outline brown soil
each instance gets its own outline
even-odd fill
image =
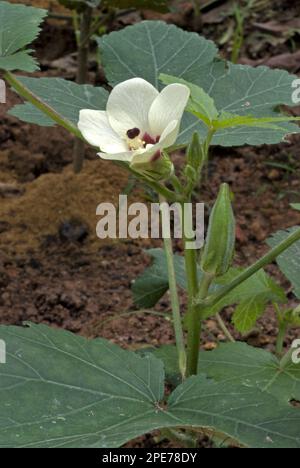
[[[143,250],[161,243],[146,241],[106,242],[98,240],[95,233],[97,218],[95,213],[97,205],[103,201],[115,201],[127,182],[127,173],[109,163],[99,160],[91,150],[87,150],[87,158],[83,172],[76,177],[71,169],[73,139],[61,129],[41,128],[22,123],[6,114],[7,109],[20,100],[9,91],[7,106],[1,105],[0,154],[0,315],[2,324],[20,324],[26,320],[65,328],[88,337],[103,336],[123,346],[135,349],[146,346],[174,342],[173,332],[169,322],[163,318],[148,314],[120,315],[134,309],[130,289],[132,282],[150,261]],[[274,231],[300,223],[300,213],[290,209],[290,202],[300,202],[299,171],[299,135],[288,143],[272,147],[248,148],[229,150],[214,148],[209,169],[210,181],[196,198],[207,203],[214,201],[220,182],[231,182],[235,195],[235,208],[238,224],[238,249],[236,260],[237,265],[248,265],[266,250],[265,239]],[[294,1],[274,1],[254,16],[247,24],[247,39],[243,49],[243,59],[254,60],[293,52],[290,39],[271,45],[269,37],[263,41],[256,39],[254,22],[276,21],[280,23],[290,20],[296,9]],[[40,39],[36,43],[38,56],[43,62],[42,76],[61,76],[62,72],[53,66],[53,61],[75,51],[74,37],[67,21],[47,21]],[[186,1],[182,13],[164,18],[189,29],[200,30],[209,38],[219,39],[231,20],[227,17],[219,21],[219,9],[209,19],[198,21],[192,16],[190,3]],[[274,314],[271,307],[254,332],[244,339],[256,346],[273,349],[277,331]],[[217,341],[225,338],[212,318],[207,323],[203,335],[203,348],[212,349]],[[117,29],[142,17],[155,18],[154,13],[144,12],[118,19],[111,27]],[[151,435],[130,445],[140,447],[167,446],[165,442],[156,443]],[[156,307],[156,311],[171,311],[167,295]],[[282,278],[274,264],[268,270],[281,282]],[[91,82],[102,81],[91,65]],[[291,170],[280,169],[269,163],[282,163],[291,166]],[[37,2],[23,2],[46,7],[49,2],[41,0]],[[223,55],[230,56],[230,44],[223,45]],[[232,310],[228,309],[223,315],[229,324]],[[59,40],[49,46],[49,39],[54,33]],[[62,74],[71,79],[75,73],[66,69]],[[186,303],[185,295],[181,293],[182,306]],[[200,446],[211,446],[204,439]],[[289,339],[298,335],[296,331],[291,333]],[[175,160],[180,163],[181,155],[176,155]],[[299,45],[299,36],[292,39]],[[176,247],[180,253],[181,247],[179,242]],[[289,293],[289,285],[283,282]],[[290,303],[295,306],[291,295]]]

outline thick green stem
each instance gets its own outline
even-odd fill
[[[187,327],[188,334],[187,335],[187,376],[192,375],[194,370],[197,365],[196,349],[199,350],[201,326],[200,320],[198,320],[198,315],[197,306],[194,305],[194,300],[198,292],[198,283],[197,260],[196,250],[187,248],[188,244],[191,240],[190,238],[192,230],[192,226],[191,213],[185,213],[185,204],[182,202],[182,227],[184,240],[184,244],[185,266],[187,283],[188,301],[188,307],[187,316],[188,320]],[[186,201],[190,202],[190,198]]]
[[[8,82],[10,86],[16,90],[18,94],[32,104],[59,125],[66,129],[70,133],[81,139],[83,139],[82,135],[78,128],[45,103],[18,80],[16,76],[11,73],[7,71],[4,75],[4,79]]]
[[[212,278],[205,275],[203,275],[200,285],[199,284],[197,265],[197,253],[195,249],[188,249],[187,246],[191,239],[189,239],[189,233],[192,233],[192,216],[186,218],[185,215],[184,203],[182,203],[183,221],[183,229],[185,248],[185,265],[187,281],[188,298],[187,327],[187,376],[189,376],[197,374],[199,357],[201,331],[202,327],[201,314],[202,307],[194,303],[197,296],[205,299],[208,293]],[[202,164],[199,168],[199,176],[201,176],[204,164],[207,162],[210,144],[213,137],[214,131],[210,129],[207,138],[202,147],[202,156],[201,160]],[[186,187],[186,202],[191,202],[192,194],[196,184],[194,180]]]
[[[192,224],[191,213],[185,214],[184,204],[182,204],[183,220],[183,230],[185,246],[185,266],[187,282],[188,300],[187,325],[187,376],[189,376],[197,374],[199,355],[201,329],[202,325],[201,320],[201,306],[195,304],[195,298],[201,296],[204,300],[208,293],[212,278],[204,274],[199,286],[197,264],[197,253],[195,249],[189,249],[187,245],[191,242]]]
[[[198,291],[198,286],[197,267],[195,250],[189,250],[185,248],[185,265],[187,281],[188,297],[188,306],[187,341],[187,375],[189,376],[195,373],[194,370],[197,369],[199,345],[200,341],[201,325],[198,315],[197,307],[193,303]]]
[[[215,305],[220,301],[228,294],[267,265],[271,263],[286,250],[292,245],[296,242],[300,240],[300,229],[299,229],[290,235],[283,241],[253,265],[251,266],[242,273],[229,284],[225,286],[220,290],[216,293],[212,295],[205,300],[198,294],[195,304],[199,304],[205,307],[205,314],[201,317],[204,318],[209,317],[209,309]]]
[[[169,288],[171,297],[171,301],[173,318],[173,322],[175,334],[176,343],[178,354],[179,369],[183,379],[185,378],[187,361],[186,356],[184,337],[181,317],[180,312],[180,306],[177,285],[172,243],[172,239],[170,238],[164,237],[164,244],[167,262],[168,275],[169,281]],[[162,203],[166,201],[164,197],[160,195],[160,202]],[[170,221],[165,220],[162,211],[162,223],[168,222]]]
[[[202,326],[202,320],[201,315],[202,309],[201,305],[193,305],[190,310],[190,314],[188,318],[188,329],[187,352],[187,376],[196,375],[198,370],[198,366],[200,347],[200,338]],[[198,297],[202,297],[203,301],[207,297],[210,286],[213,278],[209,275],[203,274],[200,283],[198,290]],[[187,282],[192,281],[187,270]]]

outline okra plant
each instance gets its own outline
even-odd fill
[[[85,84],[87,80],[90,50],[90,44],[94,35],[106,30],[106,25],[114,19],[117,9],[136,8],[147,8],[162,11],[168,11],[167,5],[165,0],[160,0],[153,2],[142,0],[108,0],[59,0],[59,3],[72,11],[73,22],[78,52],[77,57],[77,67],[76,82],[79,84]],[[81,171],[84,158],[84,142],[76,138],[74,146],[73,157],[74,172],[77,173]],[[108,11],[104,14],[102,9],[106,9]]]
[[[184,445],[196,446],[200,435],[205,434],[222,443],[251,448],[300,448],[300,414],[296,402],[300,400],[300,375],[299,352],[293,347],[284,354],[284,340],[287,329],[300,326],[299,307],[290,310],[284,290],[263,270],[275,260],[292,285],[295,298],[300,299],[300,227],[295,227],[275,233],[268,241],[271,250],[254,264],[244,269],[234,267],[235,239],[235,217],[231,188],[224,182],[211,212],[204,247],[200,250],[188,248],[193,237],[185,236],[184,256],[174,255],[171,238],[164,238],[164,250],[156,249],[149,251],[154,263],[133,284],[134,303],[144,308],[152,308],[169,289],[173,315],[174,345],[138,353],[123,349],[101,338],[90,340],[40,324],[27,323],[23,326],[0,326],[0,340],[6,347],[6,362],[0,363],[0,447],[117,447],[140,435],[156,430]],[[107,164],[118,164],[157,194],[161,202],[185,204],[191,202],[195,189],[201,192],[201,183],[212,145],[227,147],[281,143],[299,130],[296,119],[281,113],[282,106],[295,106],[297,78],[283,70],[235,65],[221,59],[214,44],[204,38],[158,21],[144,22],[98,38],[99,52],[111,93],[104,88],[78,84],[59,78],[35,78],[13,73],[34,71],[38,66],[27,46],[37,35],[47,11],[0,1],[0,68],[6,83],[24,99],[25,103],[14,107],[8,113],[26,122],[44,126],[60,125],[76,137],[89,143]],[[236,341],[221,319],[220,313],[226,306],[236,306],[232,323],[241,335],[251,330],[270,303],[276,309],[279,327],[276,354]],[[206,319],[215,316],[229,340],[213,351],[201,351],[201,329]],[[172,164],[171,153],[176,148],[186,149],[181,174]],[[180,310],[178,288],[187,289],[188,310]]]

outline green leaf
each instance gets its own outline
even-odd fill
[[[273,112],[279,105],[296,106],[292,99],[292,95],[291,91],[293,82],[297,77],[288,73],[284,70],[275,70],[264,66],[254,67],[243,65],[236,65],[226,61],[218,60],[203,68],[196,74],[192,69],[183,75],[185,79],[202,87],[214,99],[217,109],[224,112],[240,116],[249,115],[257,117],[267,117],[266,112]]]
[[[254,389],[258,388],[263,391],[271,394],[279,399],[288,403],[292,400],[300,400],[300,365],[293,364],[291,360],[289,365],[281,370],[279,360],[269,352],[262,349],[254,348],[242,342],[221,344],[216,350],[209,352],[202,352],[198,371],[217,381],[222,381],[233,384],[241,384]]]
[[[242,126],[254,127],[264,129],[277,130],[285,132],[285,128],[274,124],[297,121],[300,121],[300,117],[288,117],[283,115],[279,117],[254,117],[250,115],[241,116],[227,112],[221,111],[220,114],[216,107],[213,99],[201,88],[181,78],[177,78],[166,74],[160,74],[160,80],[167,85],[175,83],[180,83],[188,86],[191,92],[191,96],[186,110],[201,120],[209,127],[213,124],[213,127],[217,130],[237,127]]]
[[[213,126],[217,129],[224,128],[232,128],[240,126],[245,126],[277,130],[281,130],[285,131],[285,129],[275,124],[276,123],[282,123],[286,122],[299,121],[300,117],[288,117],[283,115],[280,117],[254,117],[250,115],[248,116],[240,116],[233,114],[223,112],[216,123],[215,121]]]
[[[283,70],[276,70],[265,67],[252,67],[244,65],[236,65],[222,61],[216,61],[199,71],[197,75],[192,72],[187,73],[183,78],[200,86],[213,98],[218,111],[242,116],[249,115],[253,117],[281,117],[275,110],[281,105],[295,106],[292,100],[292,85],[296,77]],[[299,132],[299,126],[289,123],[280,125],[285,129],[280,131],[276,129],[248,127],[244,126],[219,130],[214,138],[213,143],[222,146],[237,146],[246,144],[250,145],[271,144],[284,142],[287,134]],[[194,131],[198,124],[194,121],[194,127],[191,122],[190,127],[186,132]]]
[[[279,401],[273,396],[247,385],[234,385],[230,382],[215,382],[207,380],[205,376],[195,376],[188,379],[174,391],[169,400],[169,410],[174,419],[173,424],[179,426],[188,423],[190,427],[199,427],[206,428],[208,434],[223,437],[225,441],[235,440],[244,446],[254,448],[295,448],[300,447],[300,418],[299,409],[291,407],[285,403]]]
[[[208,311],[207,316],[213,315],[221,311],[225,307],[235,304],[245,303],[254,299],[254,296],[259,302],[263,297],[266,304],[271,301],[276,301],[279,303],[286,303],[286,298],[284,290],[275,283],[267,274],[264,270],[260,270],[255,274],[228,294],[219,302]],[[241,268],[232,268],[227,274],[217,280],[212,288],[212,292],[216,292],[221,286],[224,286],[230,283],[238,276],[242,273],[243,269]]]
[[[153,261],[152,265],[144,271],[144,273],[137,278],[133,283],[132,290],[135,304],[144,308],[149,308],[155,305],[169,289],[168,272],[165,254],[163,250],[158,248],[159,249],[151,249],[146,252],[152,257]],[[177,282],[182,288],[186,289],[186,280],[184,260],[181,256],[175,254],[174,259]]]
[[[282,70],[275,70],[265,67],[259,67],[255,68],[242,65],[234,65],[221,60],[214,60],[216,56],[216,50],[213,44],[198,36],[160,22],[145,22],[138,25],[128,27],[119,32],[115,32],[98,39],[103,64],[107,78],[112,86],[124,80],[137,76],[144,78],[158,87],[158,78],[160,74],[168,74],[187,81],[202,88],[213,100],[218,111],[244,116],[277,118],[281,115],[274,111],[282,104],[294,106],[292,99],[292,84],[297,77]],[[220,129],[213,139],[213,144],[224,146],[256,145],[277,143],[285,141],[286,135],[299,132],[299,126],[289,123],[282,124],[280,129],[261,124],[258,128],[253,127],[253,123],[249,126],[243,126],[234,128]],[[206,126],[192,115],[186,114],[183,120],[181,131],[178,140],[179,145],[189,143],[194,132],[198,131],[202,139],[206,134]],[[133,48],[136,53],[128,54],[128,48]]]
[[[255,325],[257,321],[263,314],[265,310],[268,301],[268,297],[266,301],[265,295],[259,296],[255,295],[240,303],[235,310],[232,321],[237,331],[243,334],[249,332]]]
[[[206,376],[218,382],[225,382],[234,385],[244,385],[253,389],[257,389],[270,394],[283,402],[288,403],[293,400],[300,401],[300,364],[293,364],[292,360],[283,370],[280,366],[279,360],[271,353],[262,349],[256,348],[242,342],[220,344],[217,349],[210,351],[201,351],[200,355],[198,373]],[[164,362],[167,382],[179,384],[180,379],[180,373],[178,367],[178,358],[176,346],[172,345],[165,345],[149,352]]]
[[[178,78],[165,74],[161,74],[159,78],[163,83],[167,85],[175,83],[180,83],[185,85],[189,88],[191,93],[189,102],[187,106],[186,111],[191,113],[197,117],[202,120],[209,126],[211,122],[218,119],[219,114],[215,106],[213,99],[200,87],[186,81],[186,80]]]
[[[191,100],[186,110],[201,120],[209,127],[213,119],[213,125],[217,132],[214,138],[213,143],[225,146],[236,146],[239,140],[244,144],[243,139],[248,134],[253,141],[252,144],[256,144],[255,142],[259,134],[264,135],[266,139],[265,143],[273,143],[274,136],[277,132],[277,137],[283,139],[288,132],[299,132],[299,127],[289,124],[290,122],[299,121],[300,117],[290,117],[273,112],[273,108],[265,107],[265,111],[259,110],[255,107],[254,114],[244,115],[240,115],[224,110],[224,102],[218,95],[216,101],[218,105],[215,102],[202,88],[183,79],[162,74],[160,77],[163,84],[180,83],[185,84],[190,87],[191,93]],[[240,67],[228,63],[229,69],[228,71],[233,77],[235,73],[241,73]],[[205,130],[201,123],[195,120],[195,125],[204,137]],[[231,96],[233,91],[225,88],[223,94]],[[226,73],[222,78],[224,81],[223,86],[229,86],[229,82],[226,82]],[[245,114],[245,109],[240,109],[241,114]],[[223,71],[222,68],[217,68],[218,72]],[[255,113],[262,114],[261,116],[255,116]],[[225,134],[227,139],[223,141]],[[251,143],[250,139],[245,143]],[[220,143],[219,138],[223,138]],[[249,107],[250,102],[247,102],[248,106]],[[210,95],[215,98],[214,94]],[[213,93],[212,88],[210,93]],[[290,106],[293,103],[289,102]],[[287,98],[285,97],[285,103]]]
[[[31,72],[39,68],[36,60],[29,55],[33,50],[21,50],[33,41],[38,35],[40,31],[40,25],[44,18],[48,14],[46,10],[3,2],[1,0],[0,5],[0,69],[10,71],[19,70]]]
[[[33,50],[29,49],[25,51],[16,52],[15,54],[4,57],[0,57],[0,69],[8,71],[15,70],[22,70],[32,72],[37,69],[40,69],[35,59],[29,55]]]
[[[277,262],[281,270],[293,286],[293,291],[299,300],[300,298],[300,241],[295,243],[281,255],[277,258]],[[292,232],[293,232],[300,228],[297,226],[287,230],[278,232],[268,239],[267,243],[272,248],[277,246],[281,242],[287,238]]]
[[[132,287],[134,301],[139,307],[149,308],[154,306],[168,290],[168,279],[167,266],[165,254],[162,249],[154,249],[147,251],[153,259],[153,263],[137,278]],[[286,297],[283,289],[278,286],[263,270],[261,270],[230,293],[221,301],[213,307],[208,310],[207,317],[216,314],[229,305],[244,303],[255,297],[261,298],[263,296],[266,303],[274,300],[280,303],[286,302]],[[186,278],[184,257],[175,254],[174,258],[176,275],[178,284],[182,289],[186,289]],[[210,293],[214,293],[223,286],[229,283],[239,275],[243,270],[239,268],[232,268],[227,274],[217,280],[210,289]],[[201,277],[201,271],[198,267],[198,276]]]
[[[158,359],[163,361],[167,383],[175,386],[179,385],[182,381],[182,376],[181,376],[178,364],[178,354],[177,349],[175,345],[163,345],[158,348],[152,349],[147,349],[141,352],[144,354],[150,353]]]
[[[134,77],[142,77],[159,89],[159,74],[164,73],[171,74],[180,78],[191,70],[196,76],[204,66],[212,61],[216,55],[217,49],[213,42],[209,41],[195,33],[186,32],[173,25],[169,25],[160,21],[146,21],[126,28],[121,31],[111,33],[98,39],[102,63],[109,83],[113,86],[121,82]]]
[[[0,366],[0,395],[2,403],[0,407],[0,448],[111,448],[120,446],[133,438],[156,429],[174,427],[202,430],[211,435],[216,434],[248,447],[300,448],[299,432],[300,418],[299,411],[258,388],[229,382],[214,382],[201,375],[189,378],[172,393],[166,405],[162,403],[164,388],[164,375],[161,362],[152,356],[141,357],[132,352],[124,350],[102,339],[88,340],[64,331],[58,331],[42,325],[30,325],[30,328],[0,326],[0,339],[5,340],[7,348],[7,363]]]
[[[91,341],[64,331],[58,331],[42,325],[31,325],[30,328],[14,327],[0,327],[0,338],[5,341],[8,354],[6,364],[0,366],[0,396],[2,403],[0,409],[0,447],[56,447],[60,448],[103,447],[116,447],[152,428],[151,418],[155,418],[155,403],[162,399],[164,391],[164,376],[161,362],[149,356],[142,358],[132,352],[126,351],[104,340],[99,339]],[[154,425],[160,424],[158,418]]]
[[[108,96],[108,92],[104,88],[96,87],[89,85],[79,85],[73,82],[58,78],[38,78],[18,77],[22,84],[24,85],[39,98],[62,116],[73,124],[77,125],[79,118],[79,111],[82,109],[98,109],[105,108]],[[19,118],[21,120],[43,126],[51,126],[55,124],[50,118],[30,104],[15,105],[9,112],[9,114]]]
[[[296,204],[291,204],[291,207],[296,210],[300,211],[300,204],[298,203],[294,203]]]

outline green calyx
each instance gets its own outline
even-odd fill
[[[162,181],[170,179],[174,173],[174,166],[167,153],[162,152],[159,158],[156,158],[146,162],[141,159],[140,163],[138,157],[130,164],[130,168],[143,177],[152,181]]]

